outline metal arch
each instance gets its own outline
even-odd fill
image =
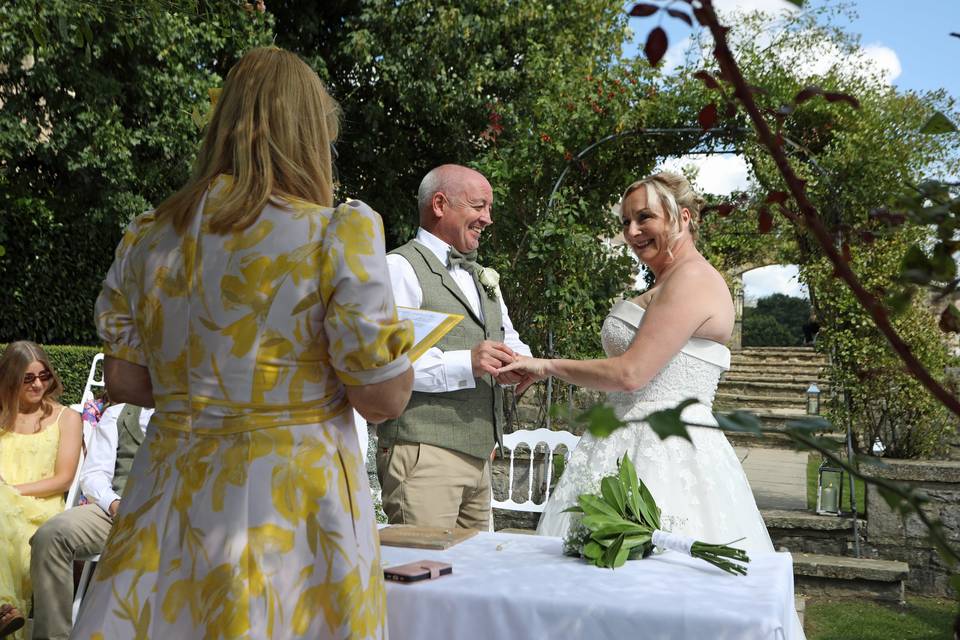
[[[549,213],[552,208],[555,197],[575,161],[581,160],[597,148],[611,141],[633,136],[661,136],[690,133],[698,133],[702,135],[691,148],[694,148],[708,138],[717,138],[725,134],[729,135],[745,133],[749,130],[742,128],[719,128],[704,132],[700,127],[683,127],[679,128],[665,128],[635,129],[609,135],[594,142],[583,149],[570,160],[558,178],[549,195],[545,213]],[[725,154],[731,154],[737,151],[717,151],[712,153]]]

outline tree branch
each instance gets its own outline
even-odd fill
[[[794,171],[782,147],[776,140],[760,110],[727,42],[727,27],[720,25],[711,0],[702,0],[698,16],[701,23],[709,29],[715,41],[714,54],[726,80],[733,85],[735,97],[745,109],[764,147],[768,150],[798,207],[808,228],[834,267],[837,276],[845,282],[859,302],[871,316],[875,324],[904,363],[908,371],[935,397],[954,414],[960,417],[960,401],[938,382],[915,356],[893,327],[881,302],[864,287],[834,245],[830,233],[823,224],[816,208],[807,197],[804,182]]]

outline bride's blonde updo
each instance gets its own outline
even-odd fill
[[[693,190],[688,181],[681,175],[670,172],[661,172],[630,184],[622,196],[621,203],[632,193],[642,187],[646,187],[649,200],[651,190],[655,192],[663,209],[673,224],[674,230],[670,236],[671,246],[680,236],[682,231],[680,211],[685,207],[690,213],[689,231],[692,239],[696,244],[700,223],[700,212],[706,201]]]

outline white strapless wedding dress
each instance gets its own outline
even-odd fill
[[[628,452],[640,477],[649,488],[662,511],[662,528],[706,542],[727,543],[743,538],[736,546],[750,552],[770,552],[774,550],[746,477],[733,449],[722,432],[715,429],[692,427],[688,429],[692,442],[674,436],[662,441],[643,420],[652,412],[673,407],[686,398],[696,398],[700,402],[684,410],[683,419],[702,424],[716,424],[712,414],[712,403],[721,374],[730,367],[730,351],[715,341],[693,338],[644,388],[634,393],[609,393],[606,401],[614,407],[617,417],[631,424],[600,440],[586,433],[573,453],[540,519],[538,534],[565,537],[571,515],[562,511],[574,504],[581,493],[599,493],[600,478],[616,472],[618,459]],[[608,356],[619,355],[629,348],[645,311],[632,302],[624,300],[616,304],[604,322],[601,334],[603,347]]]
[[[662,441],[643,420],[654,411],[674,407],[686,398],[696,398],[700,402],[685,409],[682,415],[686,421],[704,424],[717,424],[712,414],[712,402],[722,373],[730,368],[730,351],[715,341],[692,338],[643,389],[632,393],[609,393],[607,400],[614,407],[617,417],[631,424],[600,440],[585,433],[574,451],[539,521],[537,534],[564,537],[570,524],[570,514],[562,512],[574,504],[581,493],[598,493],[601,478],[616,472],[618,459],[628,452],[639,476],[648,487],[662,511],[661,520],[662,529],[710,543],[728,543],[741,538],[734,546],[744,549],[748,554],[775,551],[740,463],[724,434],[716,429],[689,427],[688,431],[693,443],[675,436]],[[628,300],[616,304],[604,322],[601,333],[603,347],[608,356],[620,355],[631,345],[645,310]],[[795,611],[785,636],[793,640],[803,640],[805,636]]]

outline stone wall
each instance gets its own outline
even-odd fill
[[[907,586],[911,591],[928,594],[953,595],[949,582],[950,570],[933,548],[927,536],[927,530],[915,514],[904,518],[889,507],[874,485],[867,485],[867,497],[868,509],[867,528],[869,544],[865,545],[866,556],[906,562],[910,568]],[[960,461],[920,461],[887,459],[880,465],[863,466],[863,471],[873,477],[905,482],[925,492],[931,502],[923,508],[926,513],[942,521],[949,541],[956,548],[960,548]]]

